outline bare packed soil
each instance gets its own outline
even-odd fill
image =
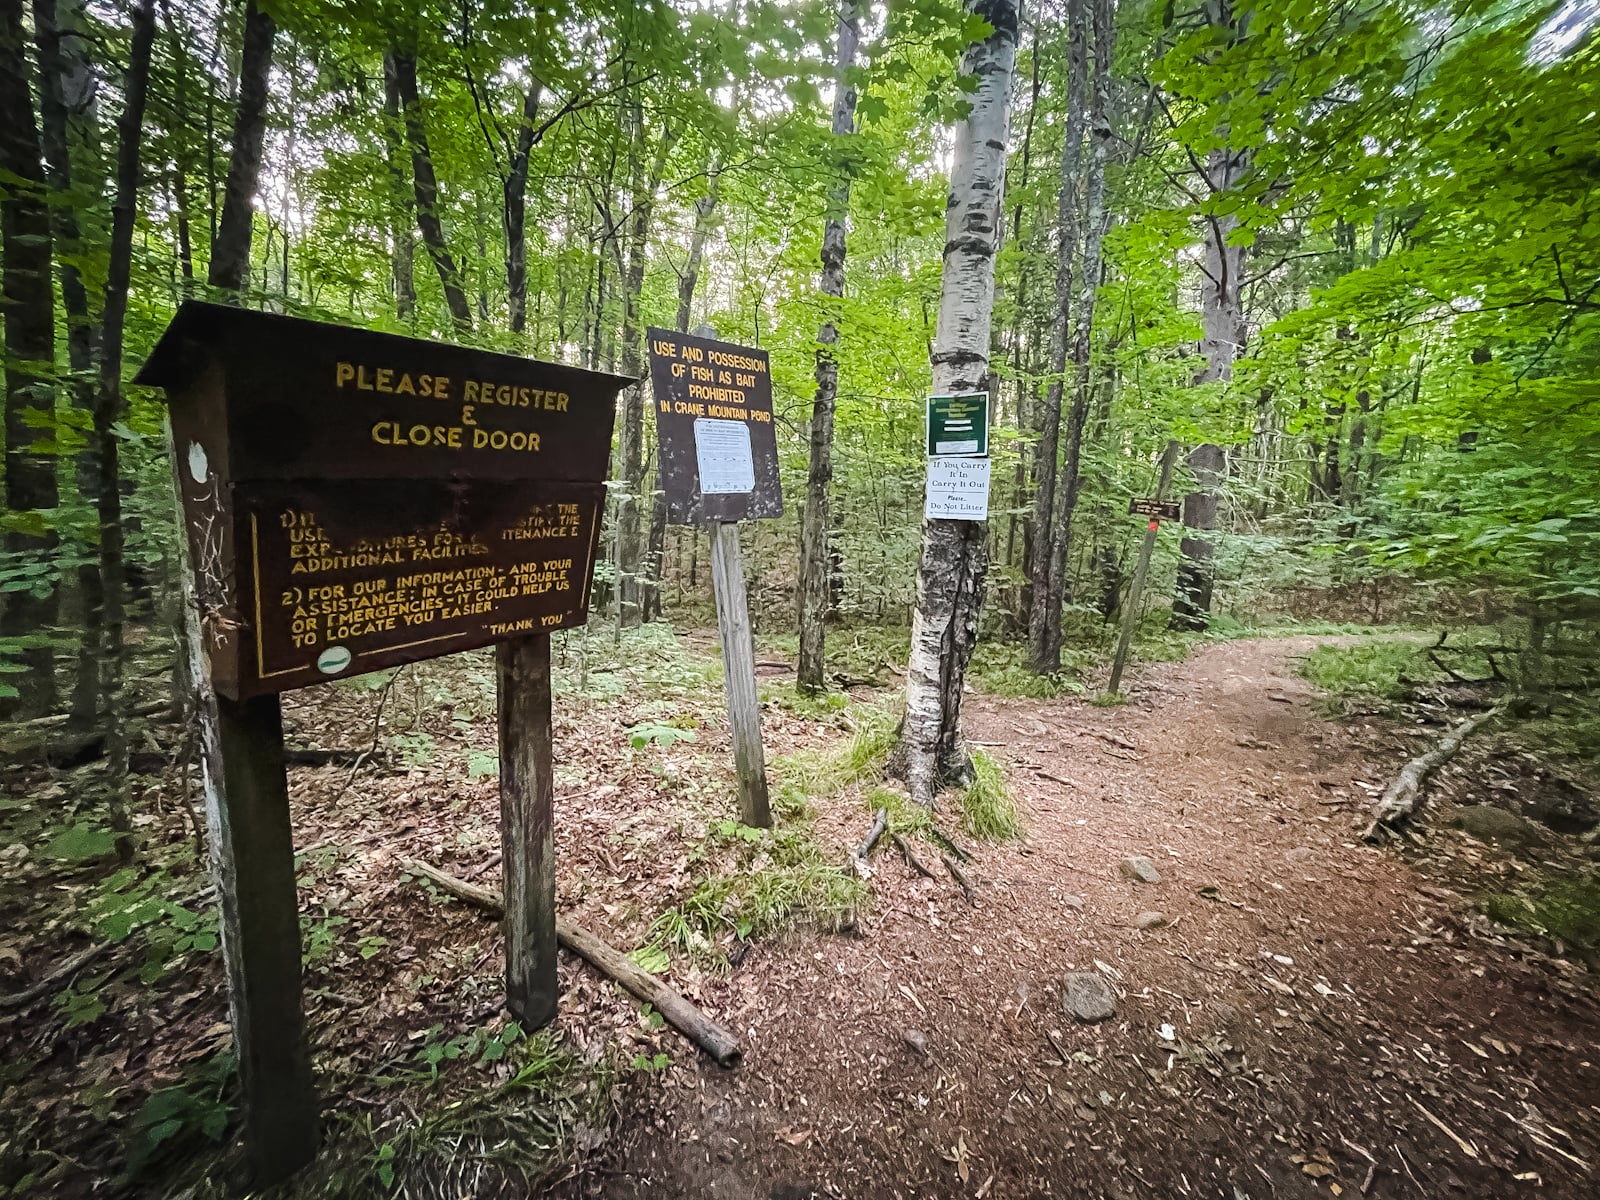
[[[1127,707],[969,697],[967,734],[1003,761],[1028,826],[1025,841],[981,848],[966,869],[977,889],[972,907],[948,878],[919,879],[886,841],[872,859],[873,902],[854,933],[756,944],[729,977],[703,981],[700,1000],[746,1040],[745,1064],[731,1071],[683,1057],[652,1086],[631,1091],[607,1146],[560,1189],[567,1196],[764,1198],[1069,1197],[1594,1197],[1600,1152],[1600,1007],[1583,969],[1504,939],[1459,892],[1430,882],[1399,854],[1361,843],[1370,798],[1427,735],[1323,719],[1291,661],[1318,639],[1233,641],[1139,673]],[[1085,1025],[1062,1012],[1062,977],[1072,971],[1099,973],[1115,992],[1115,1018]],[[1134,883],[1118,865],[1135,854],[1150,859],[1161,882]]]

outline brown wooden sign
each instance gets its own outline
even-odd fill
[[[1180,506],[1178,502],[1151,498],[1137,498],[1130,500],[1129,515],[1139,515],[1158,519],[1177,520],[1180,515]]]
[[[659,476],[670,523],[684,525],[782,516],[783,508],[767,351],[664,329],[649,328],[647,334],[660,460]]]
[[[586,619],[617,393],[629,380],[560,365],[192,301],[183,306],[136,380],[168,389],[178,470],[212,681],[222,695],[241,699],[582,623]]]

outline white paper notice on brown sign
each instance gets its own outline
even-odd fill
[[[741,421],[707,418],[695,418],[693,426],[700,488],[702,495],[750,493],[755,489],[755,478],[752,442],[748,425]]]

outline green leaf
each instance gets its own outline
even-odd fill
[[[111,831],[93,828],[85,825],[75,825],[56,835],[47,845],[45,852],[49,857],[71,862],[85,862],[112,854],[115,848],[115,836]]]

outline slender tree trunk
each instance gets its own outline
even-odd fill
[[[224,189],[222,209],[212,246],[208,280],[213,287],[236,293],[246,288],[249,279],[253,216],[253,200],[258,186],[265,130],[269,80],[276,27],[272,17],[257,7],[256,0],[247,0],[239,82],[239,97],[229,169]]]
[[[713,162],[709,170],[707,193],[695,203],[696,220],[684,269],[679,284],[679,299],[675,327],[681,332],[688,332],[691,320],[693,303],[706,245],[714,225],[714,215],[720,192],[721,162]],[[667,513],[665,496],[658,480],[651,492],[651,513],[645,567],[646,577],[642,601],[642,619],[647,622],[661,616],[661,582],[663,574]]]
[[[414,271],[414,202],[412,185],[408,179],[405,165],[405,128],[394,53],[386,53],[383,61],[385,94],[384,113],[384,137],[390,188],[391,273],[396,315],[401,321],[413,321],[416,301]]]
[[[1195,376],[1196,384],[1228,381],[1245,336],[1240,283],[1246,249],[1229,241],[1239,222],[1233,214],[1208,214],[1204,219],[1204,248],[1202,274],[1202,350],[1207,366]],[[1181,557],[1170,625],[1175,630],[1202,631],[1208,624],[1214,581],[1215,545],[1206,534],[1216,528],[1218,501],[1216,491],[1225,463],[1225,454],[1219,446],[1204,444],[1192,451],[1188,460],[1197,488],[1184,497],[1182,523],[1196,534],[1180,540]],[[1207,170],[1213,195],[1233,189],[1247,170],[1248,153],[1222,148],[1211,153]]]
[[[1081,484],[1080,466],[1084,431],[1093,394],[1091,373],[1096,296],[1101,276],[1101,251],[1110,216],[1106,209],[1106,169],[1114,136],[1110,123],[1110,69],[1115,33],[1113,0],[1092,0],[1094,48],[1093,84],[1089,125],[1090,157],[1085,191],[1084,248],[1078,276],[1078,291],[1071,350],[1072,401],[1068,417],[1063,458],[1056,489],[1057,508],[1050,543],[1049,590],[1051,601],[1045,613],[1045,638],[1037,665],[1049,673],[1060,669],[1062,604],[1070,598],[1064,579],[1071,552],[1073,522]]]
[[[178,260],[185,296],[193,295],[194,267],[188,186],[188,175],[192,160],[190,154],[189,68],[189,46],[171,17],[170,8],[164,8],[173,76],[171,109],[174,146],[171,181],[176,228]]]
[[[1029,640],[1031,668],[1040,674],[1059,670],[1059,630],[1061,602],[1055,548],[1056,495],[1060,449],[1060,423],[1069,344],[1075,261],[1079,238],[1079,182],[1086,111],[1086,50],[1088,27],[1087,0],[1068,0],[1067,10],[1069,71],[1068,112],[1060,169],[1057,230],[1058,248],[1049,349],[1049,383],[1038,417],[1039,438],[1035,454],[1035,491],[1029,555],[1030,581]]]
[[[631,155],[631,208],[626,245],[626,261],[623,272],[623,314],[621,335],[620,372],[633,378],[641,374],[642,324],[640,314],[649,230],[654,204],[674,136],[668,128],[663,130],[646,176],[642,152],[647,134],[642,108],[636,101],[632,108],[635,148]],[[625,485],[619,511],[618,546],[620,616],[627,625],[639,622],[643,615],[644,572],[641,561],[640,502],[644,486],[643,421],[643,383],[625,390],[621,445],[622,475]]]
[[[526,184],[532,149],[536,139],[535,124],[543,92],[542,84],[535,78],[524,97],[516,145],[502,188],[503,198],[502,211],[510,329],[515,334],[523,334],[526,328],[527,274],[525,225],[526,217]]]
[[[118,123],[118,147],[110,248],[102,316],[100,369],[95,401],[93,434],[98,468],[99,565],[103,591],[100,625],[101,666],[106,704],[106,783],[109,810],[119,858],[126,863],[133,857],[133,847],[127,803],[128,725],[123,683],[125,598],[124,532],[121,499],[118,423],[123,419],[122,369],[124,328],[131,280],[131,259],[137,206],[143,127],[155,30],[155,0],[141,0],[132,11],[133,34],[128,68],[124,78],[124,108]]]
[[[96,332],[88,294],[79,266],[84,248],[78,215],[80,199],[74,192],[70,126],[75,116],[68,104],[69,76],[87,72],[76,27],[82,11],[69,6],[64,21],[58,15],[57,0],[33,0],[34,24],[38,53],[41,145],[54,198],[51,205],[52,227],[61,287],[62,308],[66,317],[68,362],[71,374],[68,391],[73,406],[93,421]],[[98,616],[101,604],[101,585],[98,564],[87,560],[77,570],[78,588],[84,611],[84,635],[80,641],[70,713],[73,724],[82,730],[94,726],[100,712],[101,692]],[[79,496],[93,498],[97,472],[93,447],[87,444],[77,457],[76,468]]]
[[[961,70],[978,81],[970,112],[956,128],[948,201],[939,315],[932,356],[934,392],[942,395],[976,390],[987,385],[994,289],[994,259],[1001,226],[1009,95],[1014,66],[1018,19],[1017,0],[972,0],[967,9],[993,27],[987,39],[966,49]],[[969,779],[971,766],[960,732],[960,708],[966,670],[976,641],[988,563],[986,522],[928,519],[924,521],[907,675],[906,710],[894,765],[903,770],[913,799],[931,805],[941,782]]]
[[[5,386],[5,503],[14,521],[26,514],[36,514],[26,531],[14,525],[5,538],[8,555],[47,570],[36,590],[10,592],[0,613],[0,636],[18,637],[49,632],[57,622],[60,590],[51,564],[59,541],[52,524],[58,500],[55,454],[34,446],[52,442],[55,422],[55,307],[52,271],[52,231],[40,137],[31,96],[22,0],[0,0],[0,168],[7,176],[0,204],[0,253],[3,257],[0,296],[4,314]],[[27,673],[8,677],[18,687],[20,704],[9,706],[29,715],[51,711],[56,701],[54,650],[46,645],[26,649],[18,655]]]
[[[696,218],[686,262],[679,284],[678,295],[679,299],[675,327],[679,332],[687,332],[692,318],[692,307],[704,256],[705,248],[715,224],[715,211],[719,200],[722,168],[720,162],[714,162],[710,168],[706,194],[697,201],[695,206]]]
[[[472,315],[458,266],[449,251],[438,209],[438,185],[420,104],[415,54],[395,49],[391,54],[406,136],[411,154],[414,197],[418,229],[438,275],[455,330],[459,334],[470,334],[472,327]]]
[[[820,328],[815,359],[815,391],[810,424],[810,449],[806,502],[802,517],[799,575],[797,687],[813,693],[825,690],[825,624],[829,609],[829,570],[830,492],[833,476],[832,453],[839,367],[833,349],[838,343],[838,329],[831,316]],[[848,162],[836,162],[840,180],[830,191],[821,252],[820,293],[835,300],[843,297],[850,190]],[[839,14],[832,132],[837,149],[854,133],[855,90],[848,77],[855,64],[859,39],[858,17],[851,0],[842,0]]]
[[[1214,584],[1214,544],[1206,537],[1185,535],[1180,542],[1181,561],[1169,625],[1174,630],[1201,631],[1207,627]],[[1195,490],[1184,496],[1182,511],[1183,526],[1202,534],[1213,531],[1217,525],[1218,499],[1216,488],[1225,469],[1226,457],[1222,447],[1207,443],[1196,447],[1186,459],[1196,484]]]

